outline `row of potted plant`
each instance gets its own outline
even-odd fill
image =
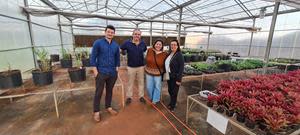
[[[71,53],[65,49],[62,49],[62,59],[60,59],[61,67],[64,68],[68,68],[68,71],[71,82],[77,82],[84,81],[86,77],[86,72],[84,67],[86,67],[90,66],[89,61],[89,55],[88,51],[84,50],[80,50],[79,52],[75,53],[75,64],[73,67],[73,62]],[[38,58],[37,62],[38,64],[38,68],[33,70],[32,73],[32,78],[35,85],[40,86],[51,84],[53,83],[53,79],[52,62],[56,62],[59,61],[59,55],[55,54],[52,54],[49,58],[49,52],[48,52],[44,49],[35,49],[34,52]],[[11,70],[9,65],[9,67],[7,71],[0,72],[0,89],[5,89],[18,87],[22,85],[23,84],[22,80],[21,71],[19,70]]]
[[[232,117],[233,113],[237,113],[236,117],[239,122],[246,122],[246,126],[250,128],[254,128],[257,123],[259,128],[265,130],[270,134],[274,134],[280,132],[286,133],[296,127],[299,127],[300,121],[300,70],[298,70],[283,74],[263,75],[250,78],[246,80],[222,81],[218,84],[217,89],[218,96],[208,95],[208,106],[217,106],[217,111],[221,112],[225,110],[227,115]]]
[[[219,53],[220,54],[209,54],[209,55],[204,53],[196,54],[186,53],[182,56],[184,56],[184,61],[187,63],[192,62],[207,61],[205,60],[209,57],[207,56],[215,56],[216,58],[216,60],[229,60],[230,58],[230,56]]]
[[[194,63],[190,65],[197,70],[201,71],[205,73],[209,73],[224,72],[237,71],[249,69],[254,69],[263,67],[263,61],[254,59],[246,59],[248,60],[236,61],[224,60],[218,61],[212,64],[206,63]],[[268,66],[272,66],[271,64]]]

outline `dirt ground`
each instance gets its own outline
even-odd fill
[[[128,106],[122,109],[121,104],[121,89],[118,87],[114,89],[112,106],[120,112],[117,116],[110,116],[104,109],[104,92],[102,96],[101,106],[102,112],[101,111],[102,121],[99,123],[95,123],[92,118],[92,106],[94,90],[72,92],[58,93],[60,118],[57,119],[54,104],[53,95],[37,95],[18,98],[11,102],[7,99],[0,100],[0,134],[7,135],[38,135],[42,134],[53,135],[80,135],[85,134],[92,135],[97,134],[114,135],[118,134],[135,135],[146,135],[151,134],[172,135],[177,133],[165,119],[149,104],[143,104],[138,101],[136,86],[134,89],[135,95],[132,103]],[[58,69],[54,75],[54,84],[44,87],[37,87],[33,86],[32,81],[25,82],[24,88],[20,88],[7,94],[20,94],[28,92],[37,92],[46,91],[50,89],[62,89],[88,87],[95,86],[94,81],[89,71],[87,81],[75,84],[70,84],[66,70]],[[174,113],[181,121],[185,122],[187,95],[197,94],[201,89],[201,77],[196,76],[194,77],[185,77],[179,91],[177,106]],[[239,72],[235,73],[228,73],[205,76],[203,82],[202,89],[213,90],[218,82],[223,79],[235,79],[246,78],[256,74],[245,72]],[[200,113],[193,111],[189,120],[189,126],[198,134],[202,135],[221,134],[210,130],[211,125],[199,120]],[[182,134],[188,134],[181,124],[171,116],[167,111],[163,111],[167,116],[175,125]],[[162,102],[167,105],[169,101],[166,83],[164,81],[162,93]],[[127,73],[126,68],[122,68],[119,73],[126,90],[127,88]],[[163,110],[162,105],[157,105],[159,109]],[[120,80],[116,83],[119,84]],[[145,94],[147,93],[145,89]]]
[[[177,134],[176,132],[162,116],[149,104],[143,104],[139,102],[137,97],[134,97],[132,104],[131,104],[123,109],[121,108],[120,95],[121,91],[117,87],[114,91],[112,107],[118,109],[119,113],[117,116],[110,116],[104,109],[104,92],[102,96],[101,107],[101,115],[102,121],[99,123],[95,123],[92,118],[92,106],[94,90],[84,91],[59,93],[58,97],[60,100],[59,108],[60,118],[57,119],[54,104],[53,95],[40,95],[28,96],[24,98],[15,99],[11,104],[7,99],[0,100],[1,104],[0,117],[0,135],[38,135],[42,134],[53,135],[81,135],[85,134],[92,135],[97,134],[115,135],[119,134],[138,135],[143,134],[148,135],[153,134],[170,135]],[[55,76],[55,78],[60,78],[54,82],[64,88],[73,87],[77,86],[70,86],[68,82],[59,82],[68,77],[63,71],[58,71]],[[126,70],[120,70],[120,75],[126,86],[127,79]],[[25,88],[27,92],[29,91],[33,92],[56,87],[56,85],[52,85],[45,88],[37,88],[32,90]],[[92,78],[88,78],[86,82],[80,85],[94,85]],[[24,93],[25,90],[21,89],[12,93]]]

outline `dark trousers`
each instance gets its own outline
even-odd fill
[[[94,100],[94,112],[99,112],[100,110],[100,103],[102,94],[104,89],[104,84],[106,87],[105,106],[107,108],[111,107],[112,96],[113,92],[113,88],[115,83],[117,79],[117,76],[112,76],[108,75],[98,74],[95,80],[96,80],[96,90]]]
[[[178,93],[179,89],[179,85],[176,84],[176,82],[175,78],[169,78],[171,79],[167,81],[168,85],[168,90],[170,97],[170,104],[168,104],[172,107],[170,108],[175,108],[177,100]]]

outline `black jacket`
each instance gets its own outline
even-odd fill
[[[184,59],[182,53],[179,51],[175,53],[171,59],[170,64],[170,71],[171,71],[170,75],[170,79],[174,79],[179,82],[181,82],[182,78],[182,76],[184,68]]]

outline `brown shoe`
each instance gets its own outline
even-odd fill
[[[98,112],[94,112],[93,119],[94,117],[95,122],[100,122],[101,121],[100,117],[100,113]]]
[[[111,108],[107,108],[107,113],[108,111],[111,115],[115,115],[114,116],[118,114],[118,112],[114,110],[110,107]]]

